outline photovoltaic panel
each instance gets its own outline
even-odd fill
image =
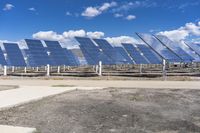
[[[19,44],[13,43],[3,43],[4,49],[5,47],[6,54],[6,58],[8,66],[24,67],[26,66],[26,64],[24,58],[20,49],[18,45]]]
[[[29,56],[32,60],[33,58],[34,64],[31,65],[35,66],[46,66],[48,64],[53,65],[53,63],[47,53],[47,51],[44,47],[41,41],[39,40],[25,39],[25,41],[27,45],[29,50],[29,54],[30,54]]]
[[[179,45],[179,44],[176,43],[172,41],[168,38],[165,36],[159,35],[155,35],[156,38],[164,45],[170,49],[175,53],[177,54],[175,55],[177,55],[185,62],[191,62],[195,59],[193,58],[182,49]]]
[[[106,40],[102,39],[93,39],[98,45],[101,50],[102,48],[102,52],[112,59],[115,64],[128,64],[130,63],[126,60],[127,59],[123,57],[117,50],[113,48],[111,44],[109,44]]]
[[[153,36],[149,34],[146,34],[136,33],[144,42],[158,54],[163,58],[167,60],[169,62],[175,63],[176,62],[182,62],[182,59],[175,54],[165,46],[158,40]]]
[[[145,56],[142,56],[140,52],[136,49],[137,48],[132,45],[133,44],[127,43],[122,43],[123,46],[130,55],[136,64],[149,64],[149,62],[143,57]]]
[[[0,65],[2,66],[7,65],[4,55],[3,51],[2,50],[0,46]]]
[[[145,45],[137,45],[138,48],[148,60],[151,64],[161,64],[162,62],[162,58],[158,57],[160,56],[156,54],[152,49]]]
[[[199,55],[200,55],[200,46],[197,44],[186,42],[184,43],[187,45],[192,49]]]
[[[106,55],[101,51],[100,50],[92,41],[91,39],[82,37],[75,37],[75,38],[80,44],[80,46],[79,46],[88,63],[90,65],[96,65],[100,62],[98,61],[102,61],[102,64],[108,65],[115,64],[115,62],[114,62]]]
[[[117,50],[116,51],[122,55],[128,62],[128,64],[134,64],[134,63],[131,58],[128,54],[124,49],[123,47],[115,47],[113,48]]]
[[[45,45],[46,44],[49,55],[49,56],[52,60],[54,66],[58,66],[63,65],[73,66],[74,64],[76,67],[77,63],[76,65],[73,63],[76,62],[69,51],[68,54],[65,49],[63,49],[58,41],[45,41]]]
[[[63,48],[68,58],[69,62],[68,66],[79,66],[80,64],[79,60],[78,59],[73,53],[71,50],[64,48]]]

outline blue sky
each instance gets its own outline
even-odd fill
[[[198,23],[200,20],[200,0],[115,0],[111,1],[107,0],[0,0],[0,40],[6,40],[17,41],[24,38],[32,38],[33,35],[41,31],[52,31],[48,37],[54,35],[54,38],[59,38],[65,31],[69,36],[69,30],[73,30],[72,32],[83,30],[86,32],[92,32],[92,34],[97,31],[102,32],[104,37],[135,36],[133,32],[151,32],[155,33],[163,31],[163,34],[173,34],[169,31],[182,31],[182,33],[188,30],[187,23],[194,24],[189,26],[191,27],[195,25],[198,33],[190,30],[183,38],[194,38],[199,37],[200,31]],[[44,33],[43,33],[41,38],[44,37]],[[185,28],[183,32],[181,28]],[[196,37],[190,37],[194,35]]]

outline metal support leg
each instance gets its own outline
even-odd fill
[[[162,66],[163,76],[164,80],[166,80],[166,61],[167,60],[163,59],[163,68]]]
[[[50,65],[48,63],[46,69],[47,67],[47,76],[50,76]]]
[[[102,63],[103,62],[99,61],[99,71],[98,75],[101,76],[102,76]]]
[[[60,73],[60,66],[58,66],[57,69],[57,73]]]
[[[7,76],[7,66],[4,66],[4,76]]]
[[[24,73],[27,73],[27,67],[24,68]]]
[[[12,73],[16,72],[15,71],[15,68],[16,67],[12,66]]]

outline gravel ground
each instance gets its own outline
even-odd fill
[[[24,105],[0,112],[0,124],[23,126],[30,127],[35,127],[42,133],[155,133],[153,132],[162,133],[179,133],[200,132],[200,90],[158,89],[143,89],[111,88],[102,90],[84,91],[79,90],[51,97],[49,97],[42,100]]]

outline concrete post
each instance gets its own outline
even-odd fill
[[[141,63],[140,65],[140,69],[139,67],[140,74],[142,74],[143,65]]]
[[[27,73],[27,67],[24,68],[24,73]]]
[[[57,69],[57,73],[60,73],[60,66],[58,66]]]
[[[98,75],[101,76],[102,76],[102,61],[99,61],[99,71]]]
[[[36,67],[36,72],[39,72],[39,67]]]
[[[162,64],[163,68],[162,66],[163,77],[165,81],[166,79],[166,61],[167,60],[163,59],[163,66]]]
[[[7,76],[7,66],[5,64],[4,69],[4,76]]]
[[[16,67],[12,66],[12,73],[16,72],[15,71],[15,68]]]
[[[98,65],[96,65],[95,68],[95,72],[98,73]]]
[[[47,76],[50,76],[50,65],[48,63],[46,67],[47,71]]]

